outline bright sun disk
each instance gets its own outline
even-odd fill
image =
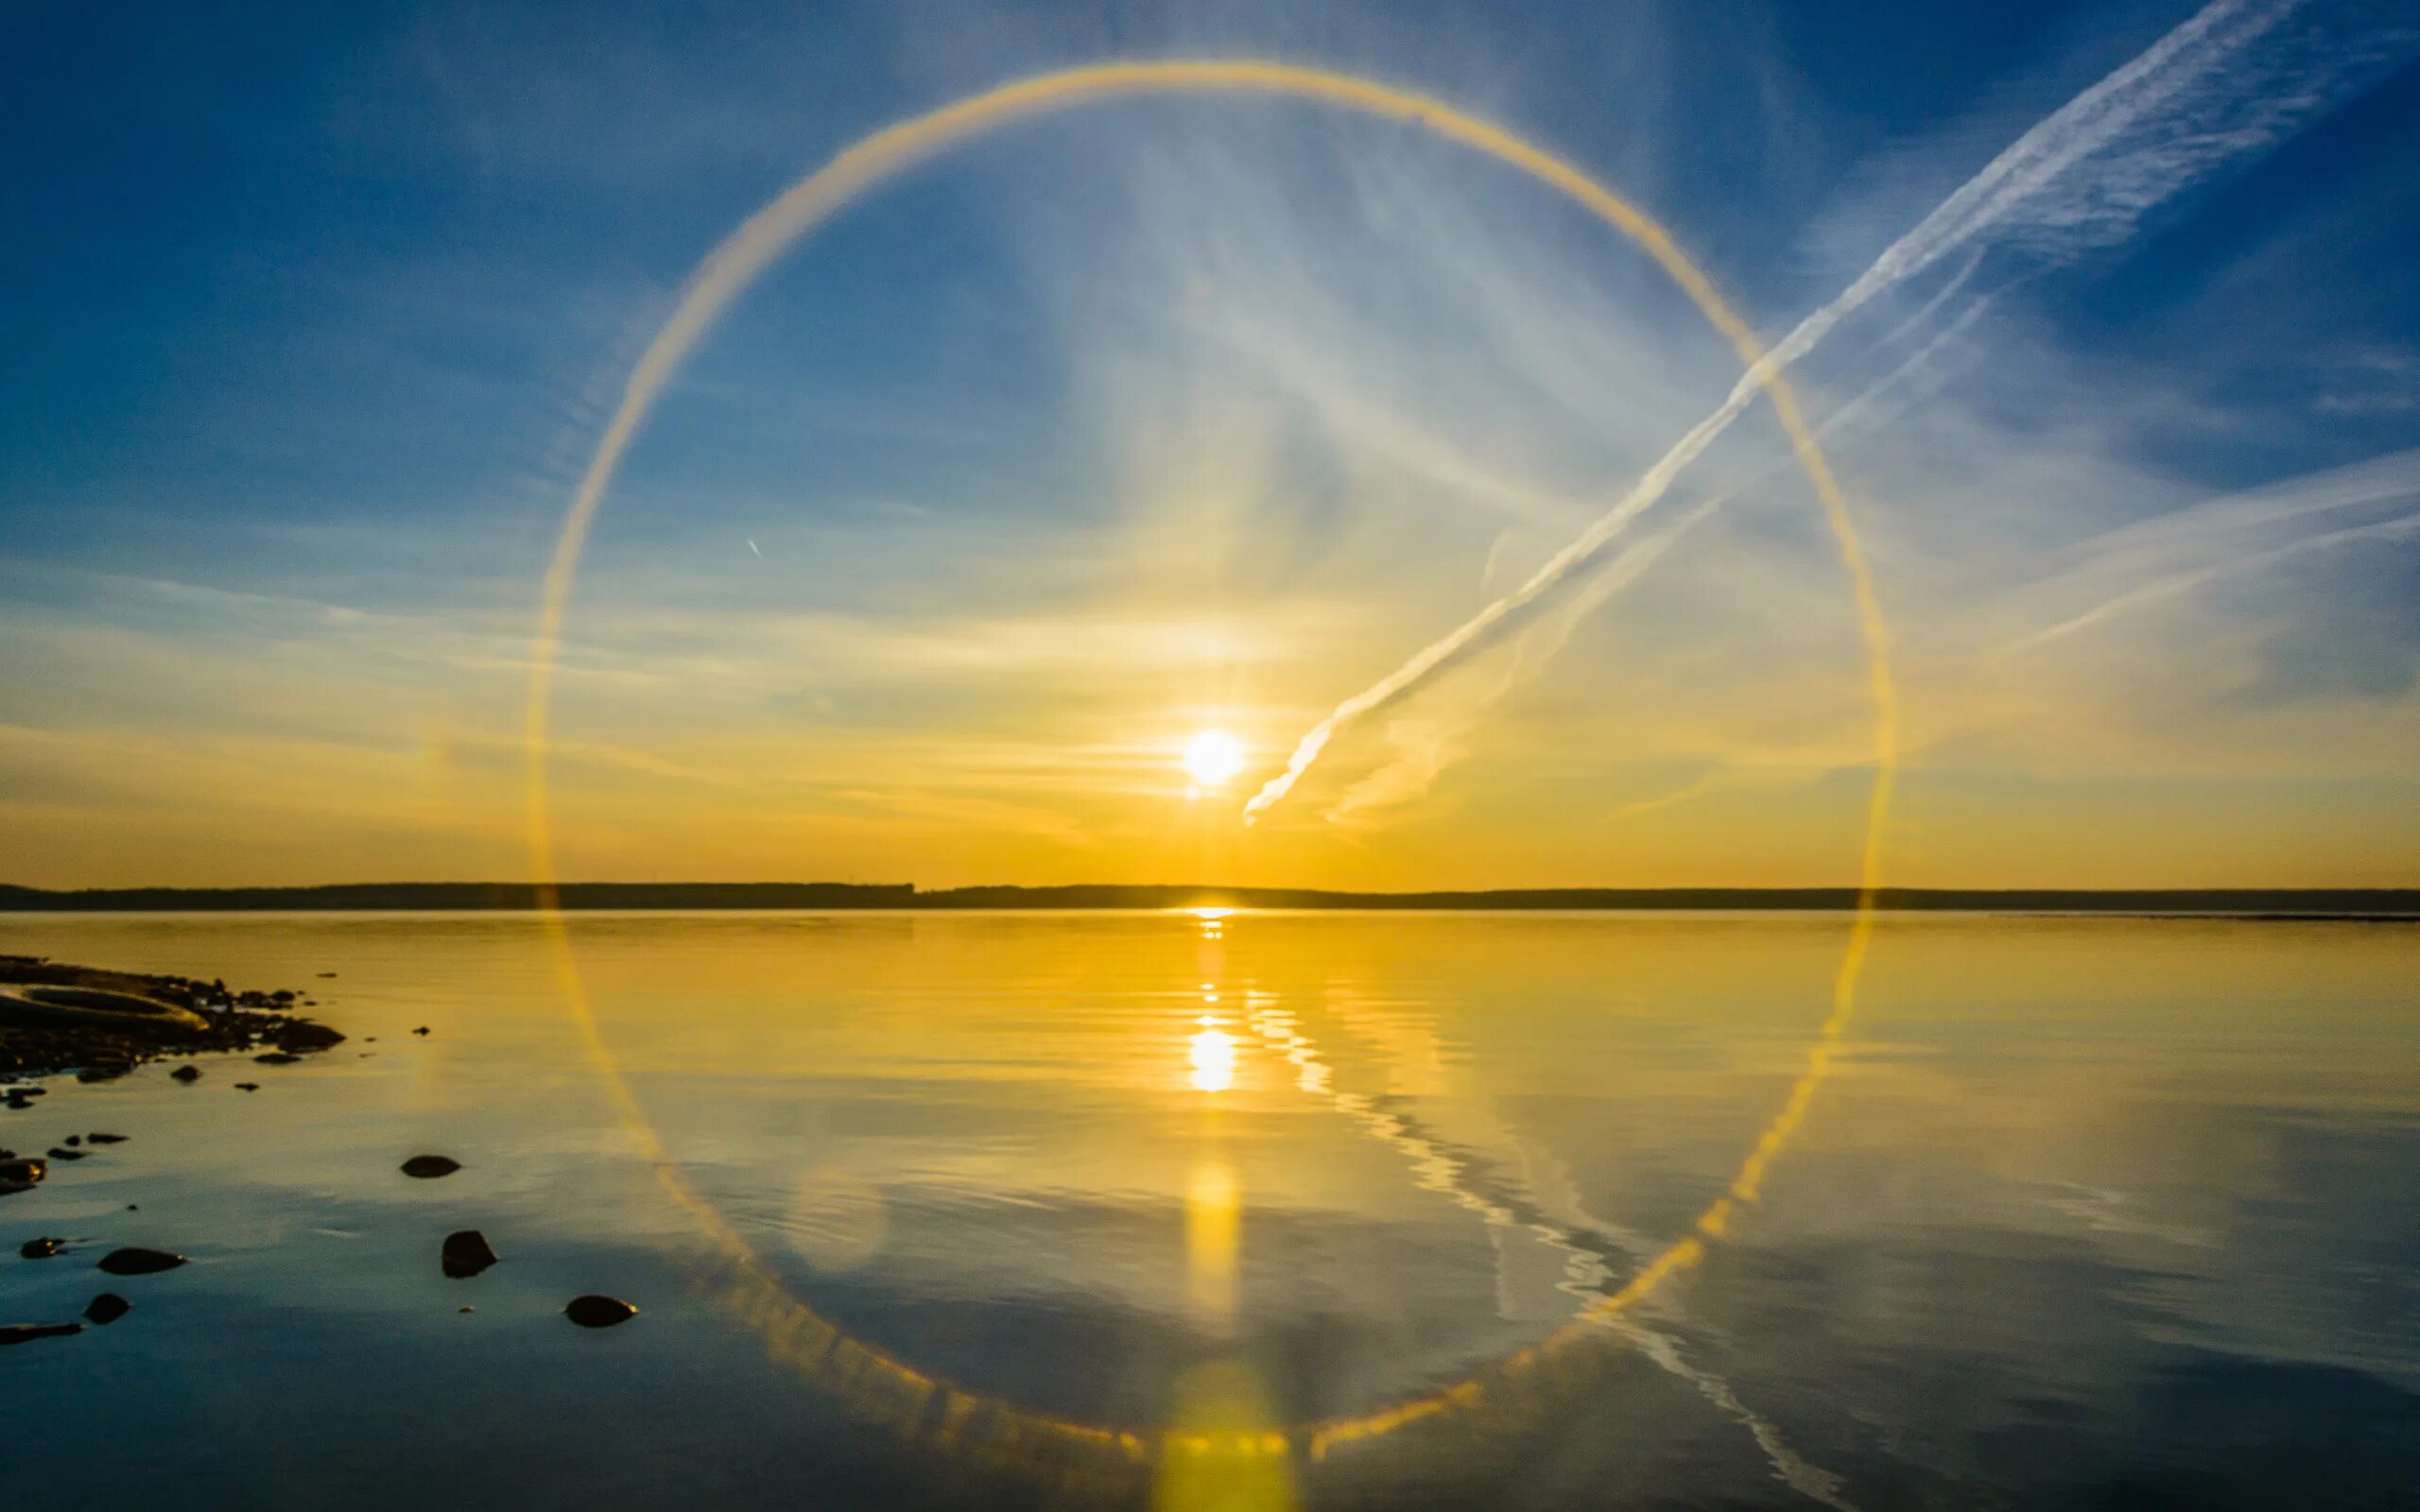
[[[1242,770],[1245,758],[1243,747],[1235,736],[1220,730],[1204,730],[1194,735],[1185,746],[1182,757],[1183,767],[1195,783],[1203,787],[1221,787]]]

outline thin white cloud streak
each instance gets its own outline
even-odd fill
[[[2138,576],[2153,561],[2224,547],[2224,537],[2385,503],[2408,503],[2420,496],[2420,450],[2411,450],[2272,489],[2188,508],[2118,533],[2118,549],[2100,561],[2114,561],[2129,576]],[[2360,541],[2420,535],[2420,514],[2397,516],[2295,537],[2265,549],[2169,571],[2009,644],[2008,653],[2030,652],[2150,604],[2293,557]],[[2111,576],[2089,567],[2072,576]]]
[[[2026,132],[1884,252],[1839,296],[1808,316],[1739,379],[1723,404],[1683,437],[1607,513],[1512,593],[1500,597],[1334,710],[1302,737],[1285,767],[1246,803],[1247,823],[1283,799],[1339,733],[1361,718],[1411,694],[1521,624],[1528,610],[1587,569],[1751,404],[1768,379],[1799,360],[1868,302],[1962,248],[1997,241],[2052,265],[2124,239],[2152,209],[2230,163],[2273,145],[2366,79],[2373,68],[2409,43],[2398,32],[2358,57],[2338,56],[2298,38],[2257,55],[2303,8],[2297,3],[2219,0]]]
[[[2171,571],[2179,555],[2195,549],[2222,550],[2230,539],[2328,514],[2401,502],[2420,494],[2420,448],[2412,448],[2341,468],[2288,479],[2194,505],[2100,534],[2075,546],[2066,554],[2076,562],[2056,576],[2058,581],[2135,576],[2146,571]]]
[[[1343,818],[1360,811],[1392,806],[1417,796],[1460,753],[1449,735],[1438,734],[1408,745],[1405,757],[1357,784],[1326,816],[1332,819]],[[1696,506],[1660,531],[1634,542],[1599,571],[1592,590],[1607,596],[1642,576],[1685,534],[1725,502],[1718,498]],[[1511,689],[1514,677],[1510,674],[1483,697],[1481,709],[1498,700]]]
[[[1522,633],[1504,675],[1462,709],[1395,739],[1401,754],[1352,788],[1322,816],[1333,822],[1417,799],[1465,750],[1460,738],[1492,708],[1516,689],[1535,680],[1566,646],[1582,622],[1635,581],[1685,534],[1737,498],[1741,490],[1731,490],[1707,500],[1686,512],[1672,526],[1589,572],[1578,593]],[[1984,294],[1892,369],[1827,416],[1812,433],[1821,440],[1866,414],[1879,399],[1920,371],[1976,323],[2007,288]],[[1972,261],[1945,292],[1954,291],[1979,264]],[[1937,293],[1923,309],[1937,312],[1944,301]],[[1783,471],[1777,467],[1757,484]]]

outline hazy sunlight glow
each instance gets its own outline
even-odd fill
[[[1894,704],[1880,616],[1844,504],[1785,381],[1748,328],[1656,221],[1574,165],[1504,129],[1427,95],[1325,69],[1250,60],[1163,60],[1096,64],[1015,80],[871,133],[799,180],[742,224],[700,264],[634,368],[568,508],[544,584],[524,730],[533,878],[566,1001],[603,1085],[665,1188],[724,1256],[723,1300],[762,1333],[774,1356],[831,1383],[857,1410],[972,1455],[1071,1473],[1076,1456],[1102,1466],[1160,1466],[1163,1495],[1202,1487],[1243,1468],[1279,1469],[1297,1452],[1315,1458],[1483,1401],[1492,1386],[1528,1377],[1701,1259],[1741,1206],[1757,1200],[1767,1171],[1800,1126],[1844,1039],[1871,932],[1882,833],[1897,761]],[[560,908],[547,797],[548,730],[561,637],[585,539],[613,476],[667,381],[701,337],[770,263],[837,212],[901,171],[1005,125],[1111,98],[1210,93],[1261,94],[1312,100],[1414,126],[1494,159],[1573,201],[1653,260],[1733,348],[1771,402],[1819,497],[1849,576],[1868,655],[1876,749],[1866,816],[1859,905],[1833,986],[1831,1011],[1809,1046],[1807,1061],[1773,1120],[1762,1130],[1731,1183],[1673,1243],[1560,1331],[1458,1382],[1374,1411],[1272,1429],[1249,1421],[1204,1432],[1083,1422],[967,1390],[850,1335],[809,1307],[686,1177],[624,1077],[596,1022]],[[1288,1495],[1282,1472],[1259,1486],[1252,1501],[1281,1507]],[[1287,777],[1317,756],[1317,741],[1307,736]],[[1423,656],[1449,660],[1444,643]]]

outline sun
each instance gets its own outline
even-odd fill
[[[1221,787],[1242,770],[1245,760],[1244,747],[1235,736],[1224,731],[1213,730],[1199,732],[1192,736],[1184,748],[1181,761],[1184,769],[1197,786],[1207,788]]]

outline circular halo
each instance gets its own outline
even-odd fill
[[[535,891],[560,984],[605,1089],[667,1192],[724,1255],[720,1297],[764,1338],[770,1356],[823,1380],[863,1415],[986,1459],[1080,1475],[1089,1464],[1137,1466],[1196,1457],[1245,1462],[1306,1452],[1312,1459],[1483,1401],[1491,1389],[1531,1374],[1698,1263],[1743,1205],[1757,1200],[1772,1162],[1794,1137],[1831,1067],[1854,1012],[1855,990],[1871,940],[1885,827],[1897,769],[1896,701],[1884,620],[1847,505],[1789,387],[1746,325],[1655,220],[1572,164],[1508,130],[1427,95],[1335,70],[1255,60],[1170,60],[1087,65],[1017,79],[893,124],[858,140],[744,220],[691,274],[672,313],[639,358],[575,492],[544,578],[525,727],[527,820]],[[851,1336],[793,1296],[780,1276],[688,1181],[631,1091],[606,1042],[579,975],[560,905],[547,798],[547,751],[553,677],[563,622],[587,533],[616,469],[666,382],[701,337],[768,266],[833,215],[905,170],[1004,126],[1113,98],[1249,93],[1309,100],[1413,125],[1520,171],[1614,228],[1655,262],[1731,346],[1768,398],[1820,503],[1848,584],[1866,657],[1874,749],[1856,912],[1833,985],[1830,1011],[1808,1045],[1806,1066],[1721,1194],[1626,1281],[1550,1334],[1449,1385],[1368,1412],[1261,1432],[1200,1433],[1078,1421],[965,1388]]]

